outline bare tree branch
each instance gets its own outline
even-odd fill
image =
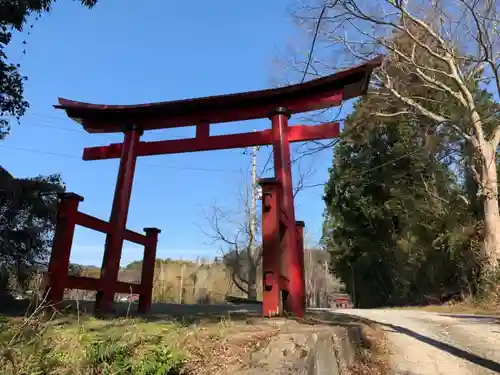
[[[295,13],[301,25],[317,31],[314,35],[316,46],[310,65],[317,68],[317,72],[325,74],[351,63],[365,61],[379,54],[386,55],[384,64],[372,74],[371,93],[402,104],[403,108],[397,112],[387,112],[382,108],[374,114],[383,117],[422,115],[431,120],[438,129],[447,129],[458,135],[480,155],[477,170],[471,170],[481,186],[481,193],[484,198],[486,242],[486,253],[494,266],[500,257],[500,212],[498,206],[498,187],[496,165],[496,150],[500,142],[500,123],[497,116],[482,112],[477,97],[477,87],[485,88],[496,97],[500,97],[500,3],[495,1],[463,0],[432,0],[428,2],[410,2],[402,0],[382,0],[375,2],[364,0],[324,0],[321,7],[304,6]],[[445,108],[438,102],[425,98],[427,92],[432,92],[443,101],[454,105]],[[340,60],[342,65],[328,59],[331,55]]]

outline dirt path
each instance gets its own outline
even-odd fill
[[[470,315],[449,315],[411,310],[369,310],[354,309],[350,310],[336,310],[335,313],[340,313],[354,315],[380,323],[386,332],[391,345],[392,354],[392,367],[396,375],[479,375],[500,374],[500,322],[495,317],[485,317]]]

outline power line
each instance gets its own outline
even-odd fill
[[[394,159],[388,161],[367,169],[358,173],[353,176],[355,178],[363,176],[365,174],[383,167],[391,164],[398,161],[411,156],[416,153],[422,151],[419,149],[412,151]],[[318,187],[324,186],[328,184],[329,183],[319,183],[317,184],[307,185],[302,187],[302,189],[304,189]]]
[[[262,176],[266,171],[267,166],[269,163],[273,154],[273,151],[271,150],[265,163],[260,174],[259,173],[259,178],[263,177]]]
[[[75,128],[65,128],[48,124],[44,123],[33,123],[29,122],[31,123],[26,123],[22,125],[21,126],[25,125],[38,127],[49,128],[64,131],[72,132],[82,134],[86,134],[83,130]]]
[[[0,148],[6,148],[15,150],[20,151],[42,154],[61,157],[70,159],[74,159],[81,160],[81,159],[73,155],[64,154],[47,151],[27,148],[4,145],[3,145],[4,144],[0,145]]]
[[[80,128],[69,128],[57,126],[53,125],[49,123],[31,122],[27,122],[23,124],[20,126],[25,126],[23,125],[38,127],[47,128],[64,131],[72,132],[82,134],[89,134],[82,129]],[[189,139],[193,137],[185,136],[174,136],[170,135],[169,138],[174,139]],[[113,134],[111,133],[101,133],[104,134]],[[165,130],[167,129],[163,129],[161,130]]]
[[[164,165],[146,164],[147,167],[157,168],[161,168],[177,170],[193,171],[210,172],[215,172],[236,173],[240,173],[240,170],[226,169],[202,168],[194,167],[176,166],[168,165]],[[82,160],[81,158],[74,155],[65,154],[42,150],[12,146],[4,145],[0,145],[0,148],[6,148],[25,152],[29,152],[38,154],[42,154],[76,160]]]
[[[323,18],[327,9],[335,6],[338,0],[336,0],[334,4],[330,5],[327,4],[323,6],[316,25],[314,34],[309,51],[308,55],[308,59],[306,65],[303,75],[300,81],[300,84],[304,82],[307,76],[309,68],[311,64],[317,39],[319,32],[320,25]],[[265,164],[259,177],[266,172],[266,168],[272,156],[272,149],[269,154]],[[338,117],[343,108],[344,102],[342,102],[338,113],[336,117]]]

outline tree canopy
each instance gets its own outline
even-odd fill
[[[0,264],[1,276],[4,286],[14,278],[17,284],[22,284],[30,273],[37,270],[39,266],[47,263],[51,247],[57,212],[57,193],[65,191],[59,175],[21,179],[17,179],[12,176],[4,169],[0,167]]]
[[[29,106],[28,102],[24,97],[24,82],[28,78],[22,74],[20,65],[11,62],[6,52],[6,47],[11,43],[14,32],[21,32],[27,25],[31,17],[37,19],[41,14],[49,12],[55,0],[49,0],[21,1],[13,0],[4,0],[1,5],[0,14],[0,91],[2,94],[0,97],[0,140],[4,138],[9,132],[9,119],[14,118],[18,120],[22,117]],[[96,4],[97,0],[78,0],[85,6],[91,8]],[[29,27],[33,27],[32,23]],[[25,40],[22,44],[26,44]],[[26,53],[25,49],[22,53]]]
[[[370,111],[372,119],[382,118],[386,124],[396,118],[403,123],[411,121],[427,128],[437,135],[436,141],[447,148],[446,152],[455,157],[455,165],[450,170],[461,175],[456,181],[462,189],[465,176],[473,184],[469,186],[469,192],[475,190],[479,199],[466,197],[477,213],[481,209],[483,225],[481,248],[484,268],[488,270],[490,280],[494,280],[500,264],[500,214],[498,196],[497,152],[500,140],[499,105],[491,100],[492,95],[497,98],[500,93],[500,3],[469,0],[442,0],[427,2],[414,2],[387,0],[373,2],[362,0],[326,0],[301,3],[295,14],[301,24],[314,32],[313,52],[304,66],[311,68],[303,74],[317,75],[365,61],[379,55],[385,56],[382,65],[372,73],[369,94],[385,99]]]

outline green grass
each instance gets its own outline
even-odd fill
[[[60,375],[102,375],[161,375],[181,373],[187,356],[177,344],[179,336],[187,329],[175,323],[165,322],[148,322],[136,319],[100,320],[87,316],[64,317],[47,321],[37,317],[21,319],[10,319],[0,316],[0,366],[3,375]]]

